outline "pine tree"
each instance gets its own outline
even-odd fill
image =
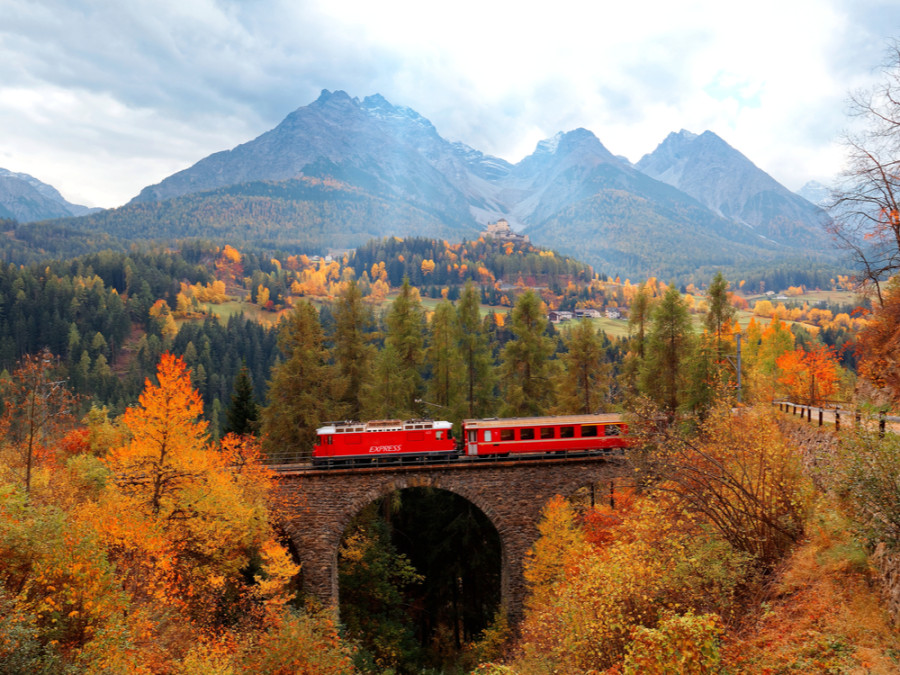
[[[256,435],[259,425],[259,407],[254,397],[253,388],[248,369],[244,363],[235,379],[231,401],[226,413],[227,421],[223,433],[234,433],[240,435]]]
[[[528,290],[519,297],[512,313],[512,331],[515,337],[505,345],[502,351],[501,374],[501,385],[504,401],[502,416],[533,416],[546,414],[555,401],[555,376],[558,370],[558,363],[550,360],[555,351],[555,341],[545,335],[547,324],[544,304],[532,290]]]
[[[687,378],[687,367],[693,344],[693,331],[687,308],[675,284],[670,284],[662,299],[652,312],[651,323],[646,342],[645,358],[640,373],[641,392],[653,399],[671,415],[675,413],[683,399]]]
[[[345,411],[336,400],[343,384],[334,367],[328,364],[327,352],[323,346],[323,335],[315,307],[307,301],[297,303],[291,315],[281,326],[278,339],[279,347],[287,359],[275,367],[269,386],[269,403],[261,412],[261,427],[264,447],[269,454],[288,454],[302,458],[309,457],[314,444],[316,428],[326,421],[342,417]]]
[[[440,414],[456,422],[461,420],[464,403],[463,392],[463,362],[459,351],[457,339],[458,333],[458,323],[455,307],[448,301],[444,300],[437,304],[430,323],[428,345],[425,358],[430,374],[426,396],[428,402],[442,409]]]
[[[399,393],[398,402],[401,409],[416,414],[421,411],[420,401],[423,391],[423,382],[421,370],[424,362],[424,336],[425,318],[421,306],[418,291],[410,286],[408,277],[404,277],[403,284],[397,297],[393,303],[386,319],[387,331],[385,346],[393,349],[396,355],[398,372],[402,382]]]
[[[561,383],[558,410],[562,413],[573,413],[586,414],[599,412],[607,396],[609,388],[609,366],[606,362],[604,349],[600,338],[589,320],[583,319],[564,336],[564,343],[568,351],[562,358],[564,373]]]
[[[730,329],[736,310],[731,304],[728,297],[728,282],[719,270],[715,276],[707,292],[707,299],[708,309],[705,319],[705,327],[710,336],[714,339],[715,355],[718,360],[723,359],[725,336],[730,334]]]
[[[335,327],[333,356],[339,372],[347,385],[340,399],[347,407],[349,418],[360,419],[362,414],[362,398],[365,384],[371,377],[371,371],[374,358],[374,349],[367,341],[366,330],[371,323],[371,316],[362,303],[362,296],[356,280],[351,280],[338,298],[335,314]]]
[[[632,350],[642,362],[645,356],[646,330],[649,321],[652,308],[649,293],[642,282],[629,310],[629,330],[637,329],[632,339]]]
[[[467,282],[458,303],[457,309],[459,342],[465,377],[464,386],[465,391],[466,413],[469,418],[483,417],[493,412],[495,377],[492,354],[479,309],[480,295],[471,282]]]

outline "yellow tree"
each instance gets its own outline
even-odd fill
[[[154,516],[173,510],[172,496],[181,487],[191,480],[197,469],[203,466],[208,423],[200,419],[203,409],[201,397],[191,386],[189,375],[182,359],[167,353],[162,355],[158,369],[158,384],[154,385],[148,378],[144,391],[139,398],[140,406],[127,409],[122,421],[132,434],[131,442],[111,452],[109,462],[121,485],[133,485],[135,491],[145,496],[147,505]]]
[[[247,565],[253,552],[261,550],[272,538],[265,499],[270,486],[270,474],[259,466],[257,448],[250,453],[234,440],[224,443],[221,451],[208,446],[207,421],[200,419],[203,407],[199,393],[193,389],[183,360],[165,353],[159,364],[156,384],[148,380],[137,406],[127,410],[121,421],[132,437],[127,443],[111,451],[105,461],[116,479],[99,503],[89,507],[123,576],[123,585],[138,603],[143,600],[157,612],[168,608],[184,612],[194,620],[211,621],[216,604],[232,589],[243,588],[239,572]]]

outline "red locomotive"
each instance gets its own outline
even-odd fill
[[[317,429],[317,442],[313,450],[314,464],[342,464],[363,461],[401,461],[413,459],[454,458],[462,454],[467,457],[521,457],[573,452],[607,452],[628,446],[627,425],[619,414],[579,415],[497,419],[472,419],[463,421],[463,439],[459,445],[451,438],[451,422],[431,420],[382,420],[366,422],[334,422]]]
[[[452,424],[447,421],[424,420],[380,420],[365,422],[334,422],[317,429],[317,442],[313,450],[313,463],[366,459],[453,456],[457,454],[456,444],[451,435]]]

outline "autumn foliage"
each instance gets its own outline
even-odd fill
[[[58,442],[53,473],[38,462],[31,497],[4,472],[0,493],[0,671],[139,673],[352,673],[352,651],[340,641],[331,619],[292,610],[299,568],[274,533],[267,504],[273,476],[260,462],[260,448],[253,437],[228,435],[219,444],[210,441],[200,399],[182,359],[164,353],[154,381],[148,380],[138,405],[128,409],[113,430],[104,414],[94,414],[87,429],[70,432]]]

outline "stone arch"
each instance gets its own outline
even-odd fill
[[[478,491],[465,484],[454,481],[441,481],[438,476],[408,474],[391,477],[388,481],[372,485],[346,503],[344,511],[328,529],[327,542],[329,553],[330,597],[335,608],[339,603],[338,554],[344,533],[351,522],[367,505],[401,490],[416,488],[431,488],[452,493],[472,504],[482,512],[496,531],[500,542],[501,556],[501,594],[506,601],[504,590],[509,585],[508,574],[508,559],[509,553],[508,536],[504,537],[503,519],[498,516],[491,501]],[[299,553],[302,562],[303,554]]]
[[[283,473],[273,499],[284,530],[291,538],[303,564],[303,588],[327,605],[336,606],[338,596],[337,559],[341,536],[352,518],[367,504],[397,490],[418,487],[432,487],[456,494],[482,511],[499,535],[501,551],[501,598],[513,624],[520,618],[527,589],[524,578],[525,555],[538,536],[537,526],[543,506],[555,493],[568,496],[581,486],[593,482],[632,475],[622,457],[597,456],[573,460],[563,458],[531,462],[461,463],[435,466],[379,467],[371,469],[311,470]]]

